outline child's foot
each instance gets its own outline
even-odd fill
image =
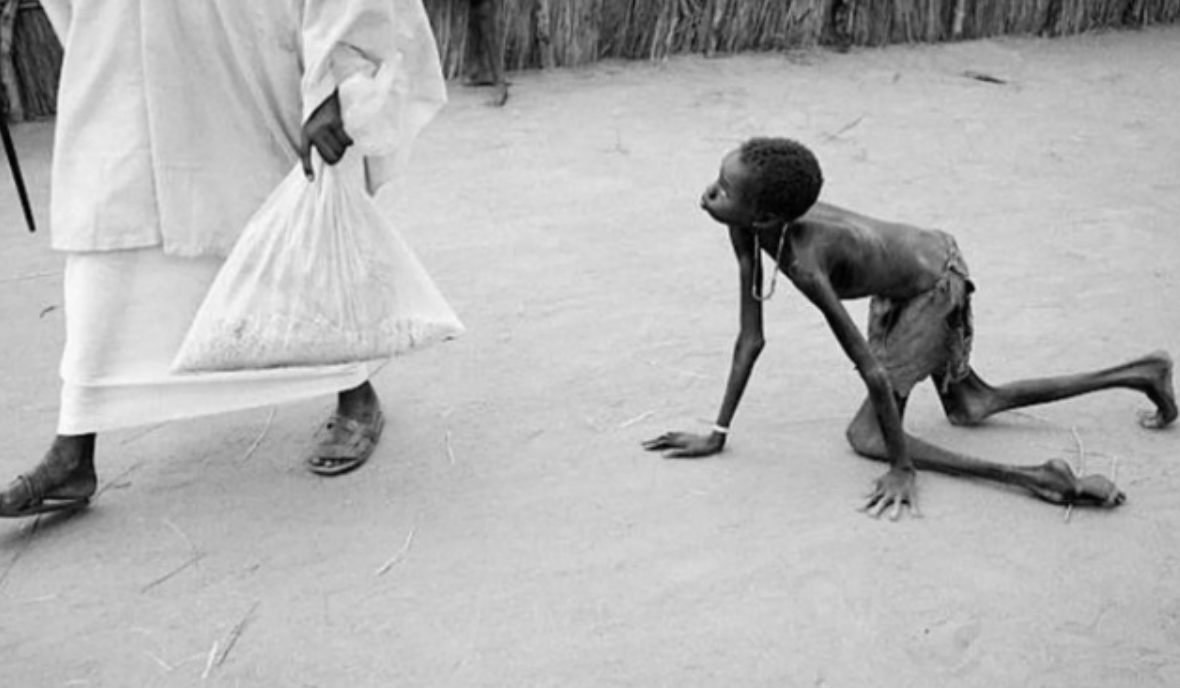
[[[1160,429],[1168,426],[1177,418],[1178,412],[1173,386],[1172,377],[1173,363],[1171,358],[1166,352],[1160,351],[1150,355],[1141,361],[1151,374],[1150,386],[1144,391],[1157,408],[1154,413],[1149,411],[1142,412],[1140,416],[1140,424],[1144,427],[1152,429]]]
[[[1114,507],[1123,503],[1127,497],[1111,481],[1102,476],[1092,475],[1078,479],[1067,463],[1059,459],[1053,459],[1043,465],[1028,469],[1035,483],[1026,486],[1036,497],[1055,504],[1086,506]]]
[[[46,455],[34,470],[17,478],[0,495],[0,517],[12,518],[29,516],[58,510],[79,508],[86,505],[97,490],[97,480],[94,464],[94,435],[66,436],[58,435]]]

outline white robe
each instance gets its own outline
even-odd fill
[[[50,214],[54,248],[67,251],[112,250],[161,246],[167,255],[226,255],[249,217],[296,163],[302,123],[352,72],[390,64],[396,73],[386,111],[402,141],[398,151],[367,159],[370,192],[385,182],[413,139],[445,101],[445,88],[432,31],[420,0],[43,0],[43,5],[63,44]]]
[[[58,433],[82,434],[284,402],[349,389],[368,379],[367,364],[195,376],[170,374],[171,361],[218,267],[253,212],[297,162],[302,121],[349,76],[387,66],[395,73],[382,114],[398,145],[364,161],[371,193],[389,179],[418,133],[446,101],[436,46],[420,0],[41,0],[65,50],[60,86],[51,197],[53,247],[68,252],[65,276],[66,345],[61,364],[63,382]]]

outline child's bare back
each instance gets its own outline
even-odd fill
[[[844,300],[875,296],[901,300],[929,290],[940,278],[948,256],[948,246],[943,232],[868,217],[833,205],[817,202],[809,211],[793,223],[785,234],[789,244],[784,248],[781,268],[791,279],[816,271],[827,275],[837,296]],[[775,256],[781,230],[761,229],[758,236],[766,252]]]

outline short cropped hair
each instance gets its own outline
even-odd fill
[[[756,137],[748,140],[740,146],[739,159],[753,171],[750,193],[752,201],[759,212],[767,212],[781,217],[787,221],[793,221],[808,211],[818,198],[823,184],[823,178],[817,158],[809,149],[794,140],[784,138]]]

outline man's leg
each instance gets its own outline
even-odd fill
[[[308,467],[312,472],[322,475],[337,475],[353,470],[368,460],[380,439],[385,424],[377,395],[370,383],[366,381],[357,387],[339,392],[336,411],[319,431],[315,449],[307,461]]]
[[[504,105],[508,97],[508,85],[503,76],[502,51],[496,26],[495,9],[495,0],[471,0],[469,8],[468,34],[471,40],[469,59],[476,67],[469,70],[468,83],[474,86],[493,86],[496,90],[490,104],[498,106]]]
[[[96,492],[97,481],[94,463],[96,434],[80,435],[58,435],[42,460],[34,470],[17,478],[7,489],[0,493],[0,517],[18,517],[84,506]]]
[[[1076,477],[1066,462],[1055,459],[1038,466],[1014,466],[987,461],[948,451],[906,433],[906,442],[911,459],[918,470],[933,471],[955,476],[982,479],[1027,490],[1037,497],[1052,503],[1105,506],[1116,506],[1124,501],[1125,497],[1112,483],[1100,476]],[[853,448],[859,455],[876,460],[889,460],[885,444],[871,401],[866,400],[847,430],[846,435]]]
[[[468,33],[470,39],[469,62],[472,66],[469,70],[468,78],[471,85],[484,86],[501,83],[502,79],[496,54],[494,5],[492,0],[469,0]]]
[[[1156,405],[1155,413],[1145,412],[1139,421],[1146,428],[1164,428],[1178,418],[1172,379],[1173,361],[1166,352],[1156,352],[1147,356],[1116,366],[1093,372],[1020,381],[994,387],[984,382],[973,370],[962,380],[944,385],[941,380],[935,380],[944,409],[949,420],[956,425],[974,425],[992,415],[1003,411],[1060,400],[1102,390],[1120,388],[1142,392]]]

